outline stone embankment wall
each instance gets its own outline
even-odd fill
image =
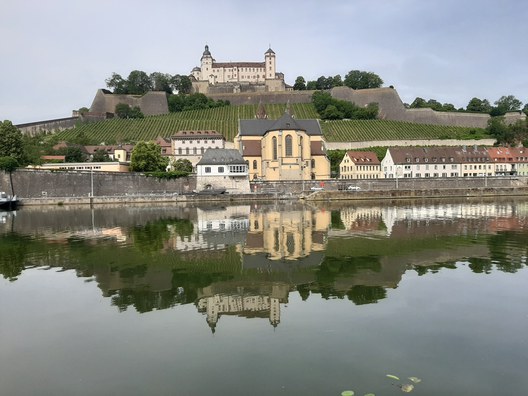
[[[71,117],[49,120],[20,124],[15,126],[24,134],[33,136],[39,133],[44,132],[56,132],[75,127],[76,124],[80,117],[76,116],[77,117]]]
[[[115,196],[133,196],[153,194],[171,194],[175,193],[182,194],[196,189],[196,179],[192,177],[168,180],[149,177],[139,173],[124,173],[77,171],[70,172],[62,171],[28,170],[18,170],[12,173],[13,189],[20,199],[33,198],[51,199],[56,198],[102,196],[110,197]],[[0,191],[11,192],[10,178],[8,173],[0,171]]]
[[[61,203],[68,204],[87,204],[91,203],[104,204],[120,204],[146,202],[155,203],[182,201],[233,201],[242,202],[250,200],[285,199],[297,199],[301,197],[313,200],[348,200],[427,197],[432,198],[478,196],[528,196],[528,177],[491,177],[428,179],[401,179],[302,181],[252,182],[250,194],[240,194],[232,193],[213,196],[192,193],[196,188],[196,177],[191,177],[172,180],[161,180],[134,173],[93,173],[93,197],[92,193],[92,174],[88,172],[57,172],[33,170],[18,170],[12,173],[13,187],[23,205],[44,205]],[[0,172],[0,190],[11,193],[9,173]],[[346,191],[349,185],[359,186],[360,191]]]

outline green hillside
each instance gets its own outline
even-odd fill
[[[152,116],[141,119],[115,119],[98,122],[80,124],[75,128],[62,131],[57,133],[57,138],[61,140],[74,140],[80,133],[91,140],[95,144],[104,143],[109,144],[121,142],[132,142],[153,140],[159,136],[169,137],[181,130],[215,130],[223,134],[229,142],[238,133],[238,119],[253,119],[257,109],[258,105],[243,105],[222,107],[211,109],[187,111],[158,116]],[[377,120],[350,120],[346,121],[321,121],[321,126],[327,140],[331,142],[350,141],[411,139],[454,138],[464,139],[487,137],[483,129],[424,125],[393,121]],[[319,118],[312,104],[291,104],[290,108],[295,117],[301,119],[308,119]],[[282,115],[286,108],[286,104],[267,104],[265,108],[269,118],[276,119]]]

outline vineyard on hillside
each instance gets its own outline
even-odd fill
[[[439,139],[475,139],[490,138],[484,129],[464,127],[456,127],[436,125],[428,125],[397,121],[379,120],[342,120],[340,121],[321,121],[321,126],[326,139],[329,142],[364,141],[389,140],[398,140]]]
[[[73,141],[78,136],[82,135],[96,144],[130,143],[153,140],[159,136],[169,137],[182,130],[215,130],[224,135],[227,141],[232,141],[238,132],[238,123],[240,119],[254,119],[258,105],[243,105],[241,106],[228,106],[203,110],[196,110],[173,113],[167,115],[151,116],[141,119],[113,119],[104,121],[80,124],[75,128],[62,131],[56,134],[59,140]],[[488,137],[485,130],[474,128],[453,127],[417,124],[396,121],[376,120],[345,120],[341,121],[324,121],[320,122],[325,137],[329,142],[383,140],[418,139],[445,139],[449,138],[464,139],[475,139]],[[296,119],[310,119],[319,118],[312,104],[291,104],[290,109]],[[268,104],[264,106],[270,119],[278,119],[286,110],[286,104]]]

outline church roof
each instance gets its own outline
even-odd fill
[[[304,131],[309,135],[317,136],[318,135],[322,135],[322,131],[318,120],[314,119],[293,119],[291,115],[286,112],[282,117],[277,120],[264,119],[242,120],[239,121],[239,130],[240,136],[264,136],[268,131],[285,130],[297,130]]]
[[[265,54],[269,54],[267,53],[271,54],[275,54],[275,53],[271,48],[271,46],[265,53]]]
[[[265,68],[265,62],[227,62],[219,63],[221,62],[216,62],[211,66],[214,68],[236,68],[246,67],[257,68]]]
[[[232,164],[246,164],[246,163],[239,151],[235,149],[215,149],[211,148],[206,150],[201,159],[196,165],[216,165],[221,164],[225,165]]]

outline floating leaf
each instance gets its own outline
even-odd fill
[[[420,383],[422,380],[420,378],[414,377],[408,377],[409,380],[415,383]]]
[[[404,384],[400,386],[400,387],[403,392],[408,393],[410,392],[414,389],[414,385],[410,384]]]
[[[399,382],[400,378],[396,376],[395,375],[387,374],[386,377],[397,380],[398,380]]]
[[[341,395],[342,396],[354,396],[354,391],[348,390],[346,390],[342,392]]]

